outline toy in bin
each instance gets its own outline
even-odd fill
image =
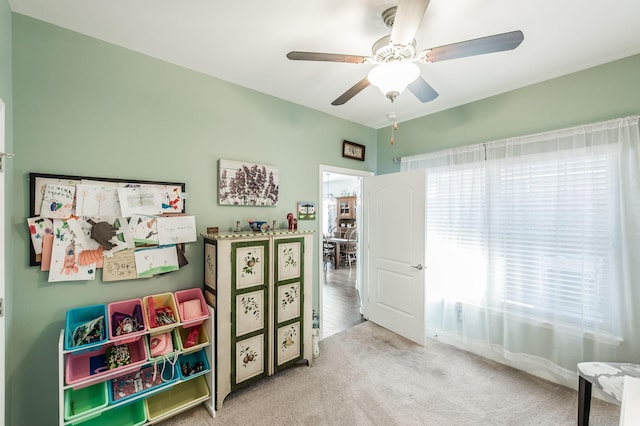
[[[147,300],[148,306],[150,327],[153,328],[161,326],[170,325],[176,323],[177,321],[171,308],[167,306],[163,306],[156,308],[152,297]]]
[[[140,331],[145,329],[141,306],[139,304],[134,307],[133,314],[129,315],[119,312],[114,312],[111,317],[112,319],[111,324],[113,328],[113,336],[119,336]]]
[[[178,313],[181,321],[187,328],[193,326],[201,324],[208,316],[207,304],[201,288],[191,288],[189,289],[181,290],[175,292],[175,300],[177,305]]]
[[[185,377],[199,373],[205,370],[205,366],[203,362],[196,362],[192,365],[188,362],[181,364],[181,368],[182,374]]]
[[[156,324],[159,326],[169,325],[177,322],[175,317],[171,308],[166,306],[164,306],[156,309]]]
[[[147,366],[138,371],[134,372],[112,379],[109,384],[111,389],[110,398],[112,402],[129,399],[137,395],[144,393],[168,383],[174,381],[175,377],[175,371],[158,371],[157,366]]]
[[[162,334],[149,337],[149,344],[150,354],[152,358],[155,358],[164,355],[169,354],[174,351],[173,342],[171,332],[167,332]]]
[[[103,339],[104,321],[104,316],[99,317],[86,322],[76,327],[73,332],[72,338],[74,347],[99,341]]]
[[[197,344],[200,331],[199,325],[191,328],[184,343],[184,348],[188,348],[193,346]]]
[[[113,346],[107,349],[106,354],[107,368],[112,369],[127,365],[131,363],[131,357],[129,348],[128,344],[119,345]]]

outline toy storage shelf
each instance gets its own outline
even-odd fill
[[[214,316],[213,308],[207,307],[209,316],[199,321],[178,322],[168,330],[176,335],[178,341],[174,357],[185,357],[190,360],[202,358],[205,367],[204,371],[188,376],[181,374],[180,369],[176,367],[176,377],[174,381],[119,401],[109,401],[107,383],[110,379],[134,372],[154,364],[154,359],[148,357],[145,362],[130,367],[118,368],[116,373],[103,375],[97,380],[92,376],[84,380],[80,379],[71,384],[65,382],[66,358],[87,351],[97,351],[104,347],[119,343],[124,339],[109,340],[96,344],[87,345],[77,350],[65,349],[65,329],[61,330],[58,345],[59,389],[59,426],[82,425],[87,426],[116,424],[120,426],[133,425],[150,425],[160,422],[203,403],[213,418],[215,416],[214,389],[214,356],[211,343],[214,338],[213,320]],[[85,407],[86,411],[65,420],[65,414],[69,409],[69,401],[65,401],[65,394],[67,392],[78,392],[89,408]],[[200,343],[187,349],[182,346],[182,340],[185,336],[185,328],[201,324]],[[150,335],[158,334],[158,329],[151,329],[140,335],[140,339],[146,339]],[[202,344],[203,336],[207,336],[207,341]],[[75,407],[82,411],[83,407]]]

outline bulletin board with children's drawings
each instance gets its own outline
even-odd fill
[[[115,281],[142,278],[174,271],[188,263],[184,257],[184,244],[196,241],[195,218],[185,214],[185,183],[180,183],[29,173],[30,200],[29,215],[27,222],[31,241],[30,266],[40,266],[42,271],[48,272],[48,282],[91,280],[95,279],[97,270],[102,268],[102,281]]]

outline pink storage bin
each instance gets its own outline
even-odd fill
[[[76,386],[71,386],[75,389],[86,387],[129,372],[137,371],[147,360],[147,355],[145,339],[138,339],[137,341],[128,344],[130,356],[130,363],[124,366],[111,369],[105,368],[105,355],[109,347],[116,346],[112,344],[106,345],[100,349],[92,352],[72,353],[66,355],[65,364],[65,381],[67,385],[78,385]]]
[[[148,331],[154,334],[164,331],[167,331],[175,327],[180,324],[180,318],[173,293],[164,293],[160,294],[147,296],[143,297],[143,309]],[[151,303],[156,311],[160,308],[166,308],[171,314],[175,322],[166,324],[162,323],[158,315],[156,314],[156,322],[155,326],[152,319],[152,315],[148,310]]]
[[[202,324],[203,321],[209,317],[209,313],[205,299],[202,290],[199,288],[193,288],[175,292],[175,297],[181,321],[181,325],[186,328]]]
[[[107,308],[109,319],[109,339],[114,341],[118,344],[127,343],[137,341],[140,337],[146,333],[147,327],[145,317],[143,310],[143,304],[142,299],[137,298],[108,304]],[[116,334],[119,325],[117,319],[123,315],[133,317],[137,306],[139,307],[139,318],[135,321],[139,322],[135,327],[131,327],[134,331],[127,331],[131,325],[126,321],[122,326],[125,330],[121,335]]]

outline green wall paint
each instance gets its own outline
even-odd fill
[[[391,128],[378,129],[378,155],[377,174],[399,171],[400,162],[393,162],[393,158],[435,151],[455,147],[541,132],[611,119],[640,113],[640,85],[637,80],[640,73],[640,54],[577,73],[540,83],[424,117],[401,123],[395,135],[395,146],[390,144]]]
[[[104,303],[203,285],[202,239],[187,246],[186,255],[190,264],[182,270],[160,278],[113,283],[89,282],[48,284],[46,274],[28,265],[29,240],[25,221],[28,214],[28,172],[35,172],[134,179],[186,182],[188,214],[195,215],[198,232],[204,232],[207,226],[218,226],[223,230],[230,230],[237,220],[257,219],[276,220],[284,227],[287,212],[294,211],[298,200],[318,200],[319,164],[363,170],[374,169],[376,132],[371,129],[234,85],[14,13],[13,26],[16,161],[15,166],[15,198],[10,208],[13,249],[16,254],[13,285],[15,294],[13,313],[15,327],[7,345],[14,361],[6,369],[11,378],[10,391],[14,398],[12,424],[41,424],[44,417],[53,425],[57,415],[57,341],[68,308],[96,303]],[[218,206],[216,200],[217,162],[219,158],[249,161],[274,165],[280,169],[280,198],[278,207],[262,208]],[[341,158],[342,139],[351,140],[368,146],[369,159],[364,163]],[[318,300],[318,259],[314,263],[314,301]],[[299,228],[318,230],[319,221],[303,221]],[[39,395],[35,411],[33,395]]]
[[[4,104],[5,116],[5,143],[4,152],[13,153],[13,140],[12,111],[13,107],[12,92],[12,14],[7,0],[0,0],[0,98]],[[4,276],[5,288],[5,306],[11,306],[13,298],[12,286],[8,284],[13,282],[13,270],[10,266],[13,262],[14,257],[12,251],[10,233],[10,214],[7,206],[11,204],[7,201],[13,199],[13,160],[5,161],[5,172],[4,176],[5,184],[4,198],[0,201],[5,214],[5,236],[1,243],[4,247],[5,259],[5,267],[0,272]],[[7,367],[5,378],[5,418],[0,420],[5,424],[10,424],[12,396],[9,390],[10,376]],[[5,316],[5,341],[9,338],[12,328],[11,316],[8,312]],[[5,357],[5,365],[11,365],[11,352],[6,348]]]

